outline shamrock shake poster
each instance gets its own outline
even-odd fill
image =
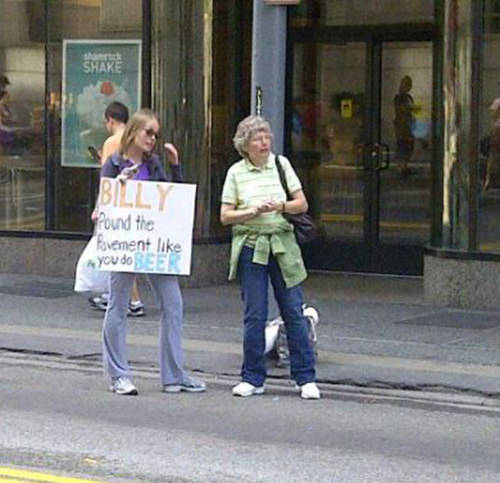
[[[141,87],[141,40],[63,40],[63,61],[61,165],[69,167],[98,167],[99,163],[90,154],[89,147],[99,151],[106,138],[110,135],[106,130],[104,120],[104,111],[111,102],[117,101],[126,105],[131,115],[139,108]]]

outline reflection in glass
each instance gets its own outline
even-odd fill
[[[299,5],[291,8],[292,26],[297,27],[302,27],[314,25],[333,26],[388,24],[434,22],[434,0],[327,0],[302,0]]]
[[[232,139],[237,123],[248,115],[248,107],[250,103],[251,58],[252,38],[252,20],[253,2],[235,2],[231,0],[219,0],[214,2],[212,66],[213,72],[211,118],[212,125],[210,161],[211,195],[210,236],[223,237],[228,235],[229,229],[221,224],[219,219],[221,190],[227,170],[236,159],[238,155],[233,147]]]
[[[44,45],[38,35],[39,30],[31,28],[40,20],[37,16],[43,13],[43,2],[31,2],[19,0],[0,0],[0,230],[39,230],[44,228],[45,177],[44,106],[44,92],[45,60]]]
[[[429,239],[432,142],[432,44],[428,42],[387,42],[383,44],[382,75],[381,135],[380,139],[389,149],[389,166],[380,172],[381,193],[380,200],[380,240],[388,242],[405,242],[423,244]]]
[[[47,77],[48,143],[48,163],[52,170],[50,176],[52,181],[49,185],[53,211],[50,215],[50,223],[47,229],[59,231],[91,232],[93,228],[90,218],[97,192],[98,168],[61,167],[61,97],[62,65],[62,39],[142,39],[142,11],[140,3],[135,0],[107,0],[87,2],[76,2],[72,0],[51,0],[48,4],[48,15],[47,64],[49,69]],[[94,146],[98,151],[102,146]],[[39,20],[43,26],[44,19]],[[73,99],[65,99],[70,103]]]
[[[500,85],[498,81],[500,72],[500,60],[498,54],[500,47],[500,2],[490,0],[486,2],[484,25],[485,31],[483,49],[482,90],[482,102],[480,110],[480,138],[479,173],[480,183],[479,190],[478,245],[478,250],[500,252],[500,234],[498,221],[500,217]]]
[[[291,143],[293,154],[292,159],[302,181],[311,206],[311,212],[322,225],[327,238],[344,239],[361,239],[363,235],[363,182],[362,143],[363,105],[365,82],[365,44],[353,42],[341,45],[319,44],[296,44],[294,52],[293,103]]]

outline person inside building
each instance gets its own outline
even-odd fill
[[[269,124],[263,117],[249,116],[239,123],[233,140],[235,148],[243,158],[229,168],[223,187],[220,219],[222,224],[232,226],[232,240],[229,279],[239,276],[244,308],[243,362],[241,372],[241,382],[232,389],[233,396],[245,397],[264,393],[264,384],[266,376],[265,349],[265,329],[268,316],[268,288],[270,279],[286,329],[290,356],[290,372],[300,389],[301,397],[305,399],[319,399],[320,393],[315,381],[315,358],[308,336],[307,324],[302,308],[303,300],[301,283],[307,276],[300,249],[295,238],[293,225],[284,219],[282,213],[301,213],[307,211],[307,201],[298,178],[287,158],[280,157],[292,200],[288,201],[280,180],[274,155],[271,151],[273,135]]]
[[[1,153],[9,154],[15,145],[16,141],[16,137],[15,130],[7,124],[10,117],[10,111],[8,105],[8,94],[7,90],[2,88],[0,91],[0,137]]]
[[[168,393],[205,391],[206,387],[205,383],[187,375],[183,369],[182,333],[183,317],[183,302],[177,276],[160,274],[148,274],[147,277],[159,302],[161,314],[160,339],[160,374],[163,391]],[[148,109],[142,109],[133,115],[127,123],[120,142],[119,152],[112,155],[106,161],[101,171],[101,177],[115,178],[119,176],[123,180],[125,176],[144,181],[170,181],[165,172],[159,156],[153,152],[159,135],[160,127],[158,116]],[[118,395],[137,395],[138,391],[132,381],[130,369],[126,355],[126,335],[127,311],[130,292],[135,278],[135,273],[121,272],[110,272],[109,299],[104,321],[103,336],[103,360],[105,369],[111,378],[111,390]],[[164,147],[172,175],[172,181],[182,182],[182,176],[178,153],[174,145],[166,143]]]
[[[496,98],[489,107],[491,115],[491,125],[488,137],[488,145],[486,150],[487,161],[485,178],[483,188],[484,191],[488,190],[493,184],[494,174],[500,170],[500,98]]]
[[[12,116],[9,105],[8,85],[9,87],[10,82],[7,76],[3,75],[0,78],[0,91],[1,95],[0,104],[0,120],[3,126],[9,124]]]
[[[106,109],[104,115],[106,129],[111,135],[103,144],[100,156],[101,167],[111,155],[119,150],[120,143],[129,115],[128,108],[122,103],[116,101],[109,104]],[[137,317],[146,315],[144,305],[141,300],[137,284],[137,279],[135,279],[132,288],[128,311],[128,315]],[[107,293],[89,297],[89,302],[92,307],[105,311],[107,307],[108,297]],[[92,215],[92,219],[94,222],[98,212],[95,209]]]
[[[19,155],[29,148],[29,138],[27,129],[16,126],[13,114],[10,105],[11,100],[8,89],[10,82],[7,76],[1,74],[0,79],[0,154],[11,155]]]
[[[406,75],[401,79],[398,93],[394,96],[394,112],[395,110],[394,125],[396,144],[395,162],[399,164],[399,172],[403,177],[411,173],[409,163],[413,154],[415,145],[415,137],[413,132],[415,104],[413,97],[409,94],[413,85],[411,76]]]

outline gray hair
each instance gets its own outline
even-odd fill
[[[253,135],[260,132],[265,132],[270,134],[272,140],[273,134],[269,122],[262,117],[254,115],[250,115],[239,122],[233,140],[234,147],[242,157],[247,157],[248,155],[247,149],[248,143]]]

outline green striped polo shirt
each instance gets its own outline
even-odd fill
[[[229,280],[236,277],[239,256],[244,245],[255,249],[252,262],[267,265],[270,252],[275,256],[279,265],[287,288],[295,286],[302,282],[307,276],[300,249],[293,233],[293,227],[280,213],[274,212],[260,214],[260,215],[244,222],[232,225],[233,237],[232,241]],[[260,168],[256,167],[247,159],[242,159],[230,167],[227,174],[222,193],[222,203],[235,205],[236,209],[245,209],[256,205],[263,201],[272,199],[276,201],[286,201],[286,194],[281,184],[278,171],[275,162],[275,156],[271,153],[265,165]],[[287,158],[280,156],[280,161],[284,171],[290,193],[302,189],[300,181]]]
[[[275,162],[275,155],[271,152],[266,163],[263,167],[256,167],[246,158],[242,159],[231,166],[228,170],[222,192],[221,202],[223,203],[235,205],[236,209],[244,209],[258,205],[261,201],[272,200],[282,202],[286,201],[286,194],[281,184],[278,171]],[[268,212],[243,222],[242,224],[259,228],[271,226],[284,220],[283,216],[277,212]],[[284,171],[290,193],[302,189],[301,183],[290,162],[286,157],[280,155],[280,161]]]

